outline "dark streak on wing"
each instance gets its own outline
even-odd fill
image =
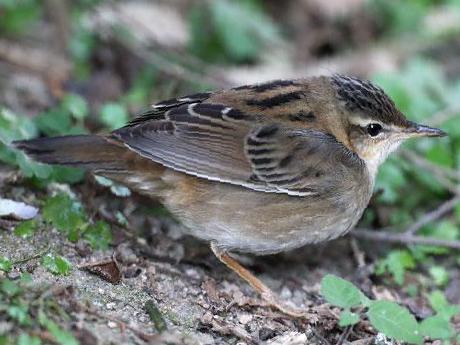
[[[283,87],[291,86],[296,84],[296,82],[292,80],[273,80],[275,81],[271,81],[264,83],[253,85],[245,85],[238,87],[232,89],[235,90],[250,90],[255,92],[260,93],[264,92]]]
[[[302,111],[295,114],[290,114],[288,117],[290,121],[294,121],[294,122],[298,121],[311,122],[315,121],[316,117],[314,113],[312,111],[304,112]]]
[[[292,91],[294,92],[285,93],[259,100],[260,99],[251,99],[245,102],[248,106],[257,106],[263,109],[276,107],[284,104],[293,101],[301,99],[304,95],[304,91]]]
[[[207,99],[213,93],[211,92],[205,92],[201,93],[197,93],[164,101],[158,103],[154,105],[154,108],[169,108],[177,105],[180,104],[188,103],[201,102]]]
[[[126,126],[128,127],[136,125],[144,122],[150,120],[164,120],[165,118],[164,112],[165,112],[173,108],[178,107],[185,104],[198,103],[202,102],[209,98],[212,94],[212,92],[203,92],[172,99],[166,100],[158,103],[154,105],[149,109],[140,114],[140,115],[129,122]]]
[[[247,120],[251,119],[251,116],[246,115],[239,110],[235,109],[232,108],[231,110],[227,112],[224,116],[231,119],[236,120]]]
[[[276,124],[270,124],[272,125],[268,125],[261,128],[255,135],[258,138],[263,138],[270,137],[277,133],[277,132],[279,129],[278,125]]]
[[[280,160],[279,165],[280,168],[283,168],[289,165],[294,157],[295,156],[291,153],[287,155],[287,156]]]

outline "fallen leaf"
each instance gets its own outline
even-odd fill
[[[117,261],[115,259],[113,255],[111,259],[90,263],[84,264],[79,266],[79,269],[83,269],[98,276],[107,281],[113,284],[118,284],[122,278],[122,274]]]

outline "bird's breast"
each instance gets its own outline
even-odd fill
[[[358,183],[344,187],[338,185],[336,190],[326,195],[319,195],[300,197],[283,194],[259,192],[229,184],[209,181],[174,172],[169,170],[163,179],[176,187],[170,189],[162,196],[165,204],[177,218],[181,220],[193,235],[204,240],[215,241],[222,247],[232,250],[257,254],[268,254],[293,249],[309,243],[316,243],[335,238],[345,233],[353,227],[360,218],[369,200],[369,186],[365,183]]]

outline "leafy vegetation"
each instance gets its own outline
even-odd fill
[[[224,0],[198,3],[191,13],[190,22],[192,37],[190,44],[190,49],[192,53],[207,61],[224,63],[235,62],[246,62],[256,60],[263,48],[279,40],[279,31],[273,21],[264,14],[260,5],[257,1],[232,1]]]
[[[339,325],[343,327],[357,324],[364,317],[368,318],[374,328],[391,338],[412,344],[423,344],[423,336],[434,340],[453,340],[455,333],[453,326],[449,322],[452,317],[456,315],[460,315],[460,306],[456,305],[449,305],[442,294],[438,292],[436,298],[440,300],[434,308],[438,313],[425,319],[419,323],[411,313],[404,307],[394,302],[385,300],[370,300],[356,287],[351,283],[341,278],[331,275],[326,275],[323,279],[321,285],[321,293],[327,302],[343,309],[340,316]]]
[[[58,325],[53,319],[58,315],[66,315],[66,313],[55,301],[51,293],[46,293],[46,289],[39,289],[35,288],[30,275],[24,272],[18,281],[7,279],[0,280],[0,312],[7,315],[6,321],[16,324],[23,330],[15,341],[10,335],[2,335],[0,339],[0,343],[7,345],[11,344],[24,345],[38,345],[42,344],[42,339],[37,336],[39,330],[45,330],[49,332],[51,336],[51,342],[61,345],[78,345],[79,343],[72,333]]]
[[[77,0],[69,5],[69,34],[66,53],[73,70],[59,92],[50,91],[55,85],[47,79],[51,101],[31,116],[13,106],[7,107],[0,104],[0,162],[21,171],[20,187],[33,192],[41,211],[39,218],[15,223],[13,234],[24,241],[31,241],[41,232],[56,229],[65,241],[87,243],[92,250],[112,250],[112,228],[96,214],[89,215],[79,198],[85,172],[75,169],[44,165],[34,162],[11,145],[14,140],[112,130],[126,124],[130,114],[157,100],[213,87],[207,69],[249,68],[270,59],[272,54],[292,50],[301,55],[303,47],[328,46],[329,42],[315,42],[310,45],[299,39],[294,44],[286,45],[286,41],[313,36],[320,41],[335,34],[333,26],[339,26],[341,41],[349,34],[342,26],[347,18],[321,18],[314,22],[319,13],[300,21],[313,26],[302,26],[299,34],[295,15],[288,24],[264,2],[255,0],[221,0],[192,2],[188,16],[189,42],[181,49],[157,49],[157,43],[134,49],[123,45],[124,39],[135,40],[137,36],[118,25],[110,32],[100,32],[89,17],[93,9],[104,1]],[[388,93],[402,112],[411,120],[440,127],[449,133],[449,137],[439,140],[415,140],[405,144],[401,153],[393,155],[380,169],[376,185],[379,192],[360,223],[365,227],[403,231],[458,192],[460,181],[460,82],[457,64],[448,68],[444,60],[460,31],[460,6],[457,0],[424,0],[402,1],[368,0],[363,17],[369,16],[376,27],[369,29],[376,44],[384,44],[386,51],[400,50],[387,43],[395,42],[397,46],[411,42],[417,49],[404,51],[404,62],[392,72],[375,73],[370,77]],[[340,309],[339,327],[351,327],[366,319],[378,331],[396,340],[420,345],[424,339],[441,340],[446,344],[456,338],[454,317],[460,315],[460,307],[448,301],[444,292],[455,279],[460,261],[458,251],[441,246],[408,244],[380,249],[368,257],[372,260],[372,282],[383,283],[397,295],[426,300],[434,314],[422,320],[413,315],[406,304],[369,298],[350,282],[328,274],[322,280],[321,293],[327,302]],[[19,281],[2,278],[0,285],[0,312],[5,312],[8,321],[26,331],[14,340],[0,333],[0,345],[12,343],[34,345],[43,343],[34,331],[47,330],[57,344],[73,345],[77,342],[68,329],[62,328],[53,313],[53,302],[32,288],[25,273]],[[0,0],[0,36],[14,40],[29,36],[48,20],[43,2],[35,0]],[[460,241],[460,202],[453,210],[417,229],[417,235],[448,241]],[[71,275],[73,267],[63,253],[47,248],[38,254],[39,264],[55,276]],[[95,91],[87,86],[98,82],[94,75],[101,71],[114,77],[103,85],[121,84],[120,90],[109,97],[93,100]],[[130,197],[130,189],[98,175],[95,181],[120,197]],[[20,264],[2,253],[0,257],[0,277],[7,277]],[[166,331],[165,321],[157,316],[156,306],[145,305],[158,331]],[[320,59],[311,55],[298,66],[316,66]],[[128,219],[119,211],[114,217],[119,224],[128,225]],[[49,188],[55,182],[71,186],[71,193],[61,191],[69,188]],[[435,16],[445,16],[438,23],[450,25],[430,25]],[[298,17],[312,9],[299,7]],[[164,68],[162,61],[170,62],[174,68]],[[365,20],[355,20],[360,25],[366,25]],[[161,209],[148,212],[157,216]],[[297,57],[285,63],[293,64]],[[149,60],[151,56],[162,58]]]

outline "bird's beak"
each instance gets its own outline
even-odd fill
[[[409,122],[409,126],[405,128],[404,128],[402,132],[408,137],[440,137],[447,136],[447,133],[439,129],[430,127],[415,123],[416,122]]]

